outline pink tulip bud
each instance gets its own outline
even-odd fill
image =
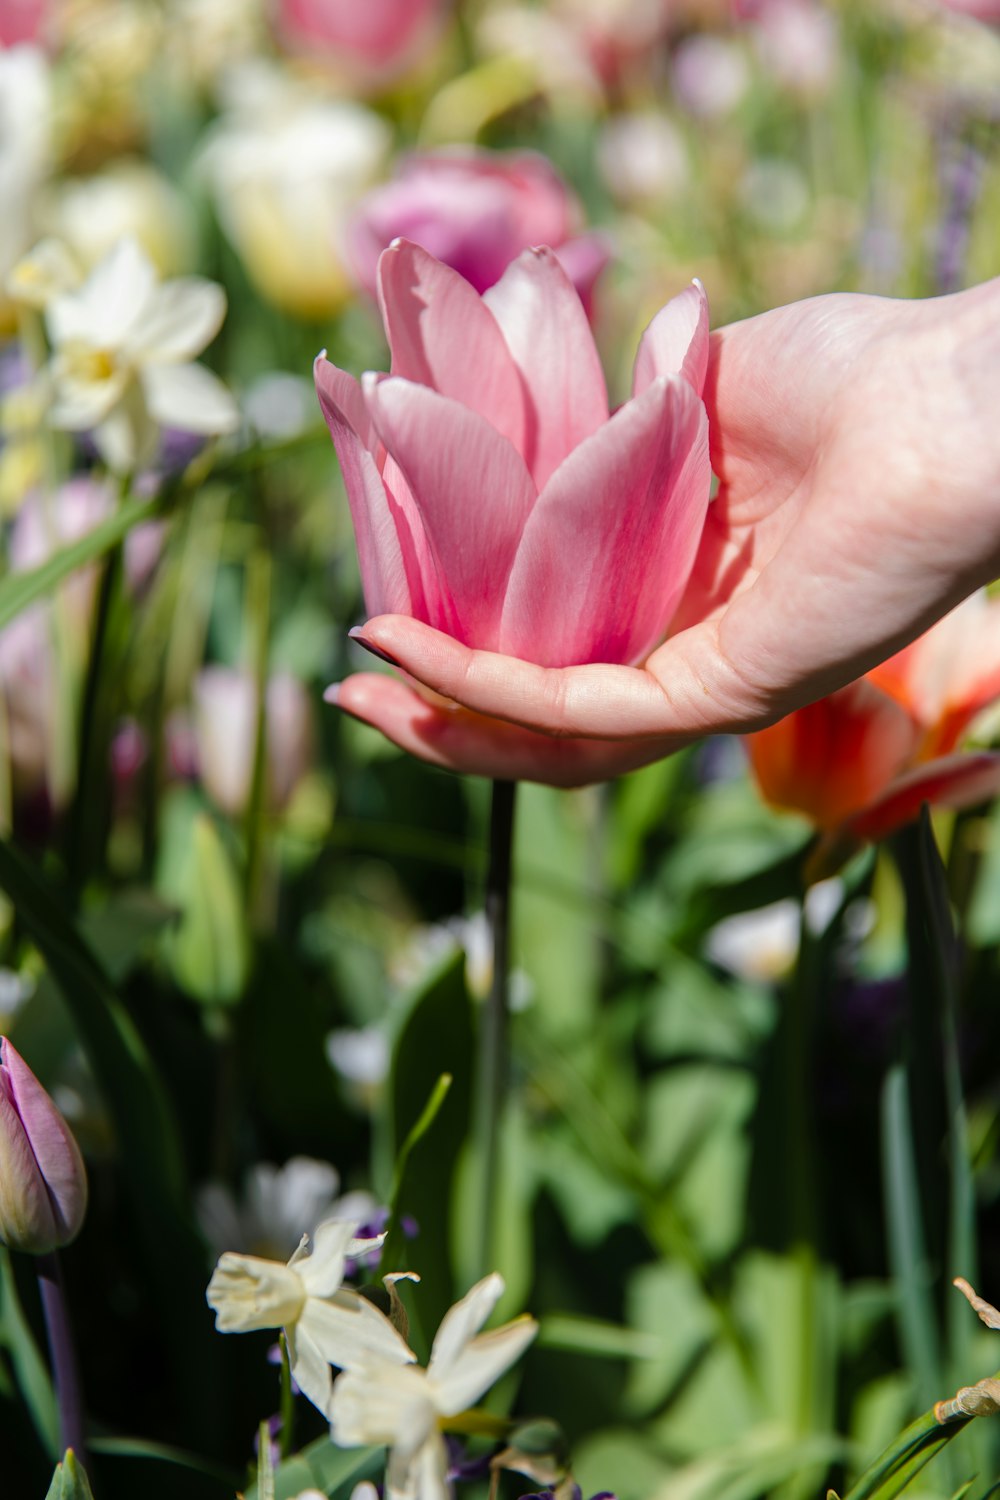
[[[0,1241],[11,1248],[40,1256],[72,1242],[80,1230],[86,1210],[88,1193],[86,1174],[81,1154],[69,1127],[42,1086],[9,1041],[0,1036]]]

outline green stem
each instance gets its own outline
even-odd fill
[[[962,1416],[943,1424],[938,1418],[935,1410],[931,1409],[909,1425],[869,1467],[845,1496],[843,1500],[888,1500],[899,1492],[909,1480],[965,1427],[972,1418]]]
[[[60,1452],[72,1449],[80,1463],[86,1466],[87,1457],[84,1439],[83,1409],[77,1361],[61,1269],[57,1253],[51,1252],[37,1258],[37,1274],[50,1352],[60,1420]]]
[[[280,1334],[281,1370],[280,1414],[281,1419],[280,1440],[280,1454],[282,1459],[288,1458],[292,1451],[294,1434],[294,1404],[289,1349],[284,1331]]]
[[[475,1130],[479,1208],[475,1261],[477,1279],[491,1271],[496,1208],[500,1129],[509,1071],[508,979],[510,914],[511,858],[516,782],[494,781],[492,793],[489,852],[485,904],[492,942],[493,967],[490,991],[480,1018]]]
[[[87,874],[87,850],[92,835],[96,836],[105,801],[101,793],[100,780],[107,768],[101,764],[102,749],[106,750],[100,731],[99,713],[112,609],[121,573],[122,547],[120,542],[110,552],[104,565],[99,587],[94,626],[81,706],[76,781],[69,836],[68,864],[71,881],[78,892],[82,890]]]

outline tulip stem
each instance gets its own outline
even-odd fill
[[[479,1202],[475,1264],[477,1280],[493,1269],[493,1240],[496,1209],[500,1129],[509,1073],[508,1003],[511,861],[516,782],[493,781],[485,907],[490,931],[493,963],[490,990],[480,1017],[477,1088],[475,1095],[475,1138]]]
[[[61,1266],[57,1252],[53,1251],[36,1258],[37,1275],[48,1340],[59,1413],[61,1451],[73,1450],[80,1464],[86,1467],[87,1455],[84,1440],[83,1412],[78,1368]]]

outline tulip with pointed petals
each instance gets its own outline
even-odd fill
[[[319,398],[340,459],[355,528],[368,611],[413,616],[464,643],[550,666],[639,662],[662,639],[688,579],[707,509],[710,482],[707,419],[701,396],[708,361],[708,311],[704,290],[696,282],[660,311],[643,336],[636,359],[632,399],[610,416],[604,380],[583,306],[552,250],[525,251],[481,298],[463,278],[411,243],[397,241],[380,257],[379,293],[392,356],[391,374],[356,380],[321,357],[315,365]]]
[[[959,752],[960,741],[975,717],[1000,696],[1000,602],[980,593],[970,597],[925,634],[863,678],[747,738],[751,767],[762,793],[773,804],[806,814],[824,834],[845,837],[850,841],[880,839],[916,817],[923,802],[963,808],[1000,792],[1000,755],[989,752]]]
[[[88,1191],[85,1169],[74,1136],[50,1097],[9,1041],[0,1036],[0,1242],[13,1249],[41,1256],[70,1243],[79,1233],[86,1211]]]

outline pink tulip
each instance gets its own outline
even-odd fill
[[[225,812],[233,817],[243,814],[251,795],[255,754],[258,693],[251,673],[214,664],[203,669],[195,681],[195,762],[208,795]],[[274,811],[283,811],[312,762],[313,730],[310,698],[302,682],[283,672],[269,679],[266,692],[266,755],[268,804]]]
[[[37,43],[41,40],[48,18],[49,7],[46,0],[0,0],[0,46],[11,47],[25,43]]]
[[[0,1036],[0,1242],[14,1249],[41,1256],[71,1242],[80,1230],[85,1215],[88,1193],[85,1169],[76,1141],[54,1103],[10,1042]]]
[[[328,55],[331,60],[361,66],[365,71],[383,76],[395,74],[411,64],[434,34],[448,5],[447,0],[277,0],[277,24],[279,33],[293,49]]]
[[[595,280],[609,259],[605,239],[595,234],[576,236],[581,210],[566,184],[546,157],[532,152],[498,153],[459,147],[411,157],[402,163],[394,180],[366,196],[348,235],[352,257],[360,283],[375,296],[380,253],[398,237],[407,238],[462,274],[480,294],[497,282],[511,261],[525,249],[539,244],[551,245],[589,312]]]
[[[1000,25],[1000,0],[938,0],[938,4],[945,8],[989,24]]]
[[[638,662],[663,637],[688,578],[706,514],[710,481],[707,416],[701,398],[708,356],[708,307],[703,288],[696,282],[658,312],[641,339],[635,364],[632,399],[610,417],[603,375],[582,304],[552,250],[525,251],[481,299],[465,279],[410,242],[398,241],[379,260],[379,292],[393,364],[389,377],[368,373],[360,384],[321,356],[314,367],[320,401],[340,459],[354,524],[368,611],[410,615],[464,642],[547,665]]]

